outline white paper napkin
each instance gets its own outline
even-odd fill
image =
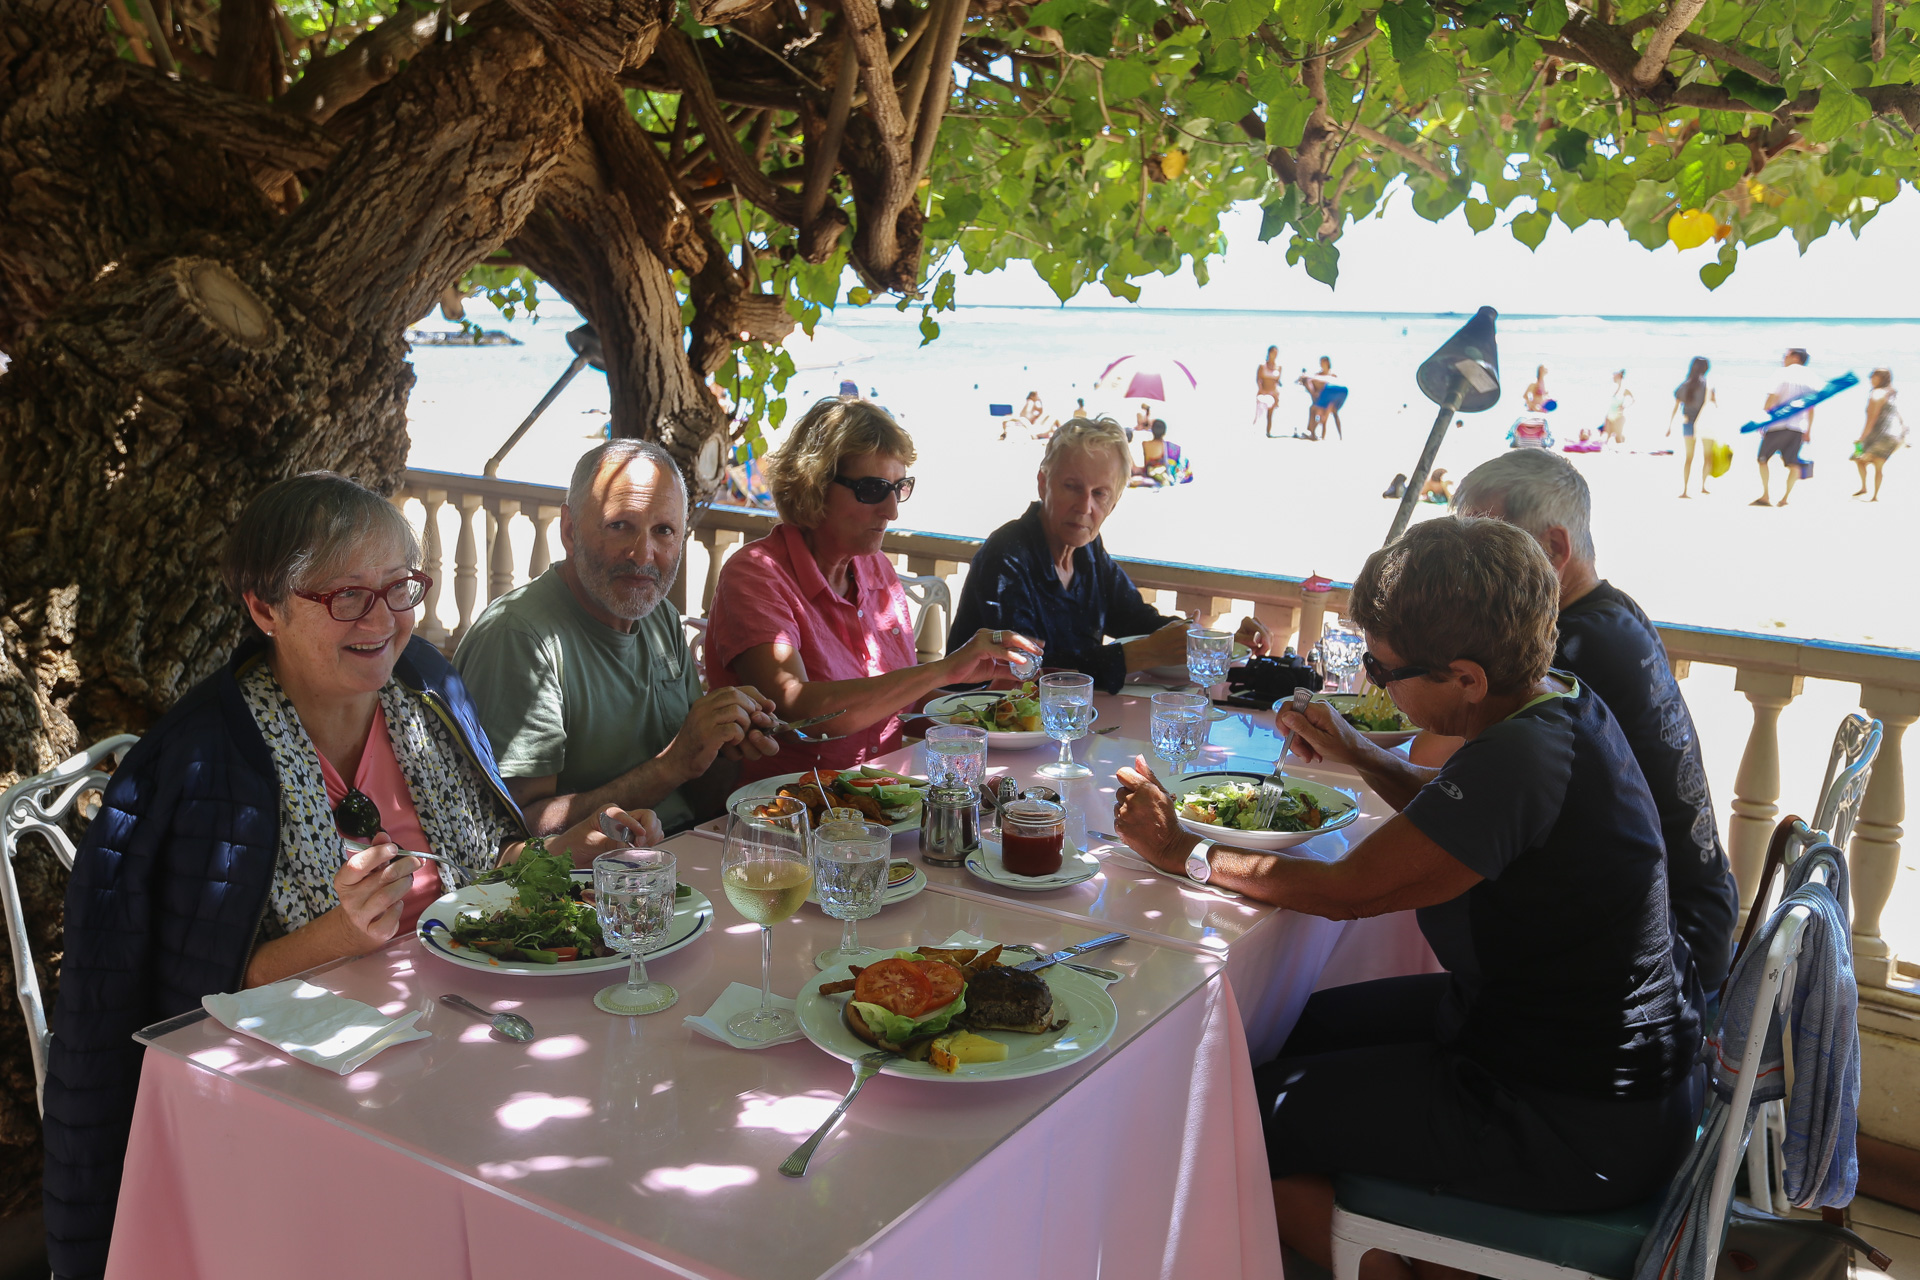
[[[295,978],[240,993],[204,995],[203,1008],[229,1029],[262,1040],[290,1056],[344,1076],[386,1048],[432,1036],[414,1026],[424,1010],[414,1010],[392,1018],[371,1007]]]
[[[688,1027],[712,1039],[735,1048],[753,1050],[803,1039],[805,1034],[797,1029],[787,1036],[763,1042],[745,1040],[728,1031],[726,1024],[736,1015],[758,1007],[760,1000],[760,988],[737,982],[730,984],[709,1009],[702,1015],[685,1017],[683,1021]],[[795,1000],[774,994],[770,998],[773,1007],[790,1010],[795,1007]]]

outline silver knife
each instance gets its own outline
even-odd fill
[[[845,708],[836,711],[803,719],[798,721],[790,722],[776,720],[775,726],[766,732],[776,735],[804,729],[826,722],[845,714]]]
[[[1127,940],[1130,936],[1116,931],[1013,967],[1020,971],[1037,971],[1091,950]]]

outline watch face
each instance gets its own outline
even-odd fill
[[[1186,864],[1186,872],[1189,878],[1203,883],[1209,880],[1211,872],[1210,864],[1204,848],[1188,856]]]

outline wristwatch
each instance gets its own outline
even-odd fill
[[[1204,884],[1210,880],[1212,869],[1210,861],[1210,852],[1214,846],[1212,841],[1202,841],[1187,857],[1185,867],[1186,874],[1193,881]]]

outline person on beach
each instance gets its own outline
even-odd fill
[[[1057,425],[1057,421],[1047,416],[1040,394],[1036,390],[1029,393],[1019,410],[1013,415],[1002,420],[1000,440],[1004,441],[1010,428],[1018,426],[1026,430],[1030,438],[1046,439]]]
[[[1543,406],[1551,399],[1545,381],[1548,370],[1546,365],[1538,365],[1536,372],[1536,378],[1523,391],[1523,404],[1526,411],[1531,413],[1544,412]]]
[[[1038,473],[1039,498],[1022,516],[993,531],[973,559],[952,620],[947,644],[951,651],[982,630],[1007,630],[1031,638],[1044,647],[1044,665],[1088,673],[1101,691],[1118,694],[1129,672],[1185,662],[1187,619],[1162,615],[1140,592],[1104,548],[1100,530],[1128,486],[1134,459],[1119,425],[1108,419],[1075,419],[1066,423],[1049,443]],[[1241,619],[1236,639],[1257,655],[1266,653],[1274,638],[1255,617]],[[1108,635],[1139,638],[1109,643]]]
[[[1785,486],[1778,506],[1786,506],[1792,490],[1805,466],[1800,455],[1801,448],[1810,438],[1815,409],[1809,407],[1770,425],[1763,433],[1758,454],[1758,464],[1763,493],[1749,505],[1763,507],[1775,505],[1770,498],[1769,460],[1777,455],[1781,458],[1785,474]],[[1768,412],[1782,404],[1812,393],[1814,389],[1802,379],[1810,357],[1805,349],[1794,348],[1785,352],[1781,361],[1786,372],[1766,401],[1764,407]]]
[[[1711,364],[1707,358],[1697,356],[1692,359],[1687,378],[1674,390],[1674,404],[1666,434],[1671,437],[1674,416],[1681,416],[1684,443],[1683,484],[1681,498],[1689,498],[1688,488],[1696,446],[1696,424],[1706,404],[1717,402],[1705,379]],[[1708,457],[1703,451],[1701,470],[1701,494],[1707,495]]]
[[[1315,377],[1319,390],[1315,397],[1315,408],[1318,414],[1317,438],[1324,440],[1327,422],[1330,416],[1340,438],[1345,439],[1339,413],[1348,396],[1348,388],[1339,383],[1337,374],[1332,370],[1330,357],[1322,356],[1319,360],[1320,368]]]
[[[1273,438],[1273,416],[1277,408],[1280,392],[1280,382],[1281,372],[1277,346],[1268,346],[1265,361],[1256,367],[1256,388],[1255,421],[1259,421],[1264,413],[1266,437]]]
[[[1142,400],[1136,413],[1136,420],[1131,432],[1140,434],[1145,434],[1149,432],[1154,419],[1154,415],[1151,403]],[[1128,437],[1130,444],[1132,441],[1132,433]]]
[[[1129,487],[1160,488],[1187,481],[1190,477],[1190,470],[1181,453],[1179,446],[1167,440],[1167,423],[1162,419],[1157,418],[1152,421],[1149,438],[1140,442],[1140,461],[1133,469]]]
[[[1613,375],[1614,384],[1605,415],[1603,442],[1624,446],[1626,442],[1624,431],[1627,410],[1634,400],[1633,393],[1625,385],[1625,369],[1619,369]]]
[[[1885,461],[1906,442],[1906,430],[1895,400],[1897,394],[1891,384],[1890,370],[1875,369],[1870,376],[1870,389],[1863,430],[1856,442],[1854,462],[1860,475],[1861,487],[1852,497],[1867,496],[1867,469],[1870,463],[1873,469],[1872,502],[1878,502]]]

